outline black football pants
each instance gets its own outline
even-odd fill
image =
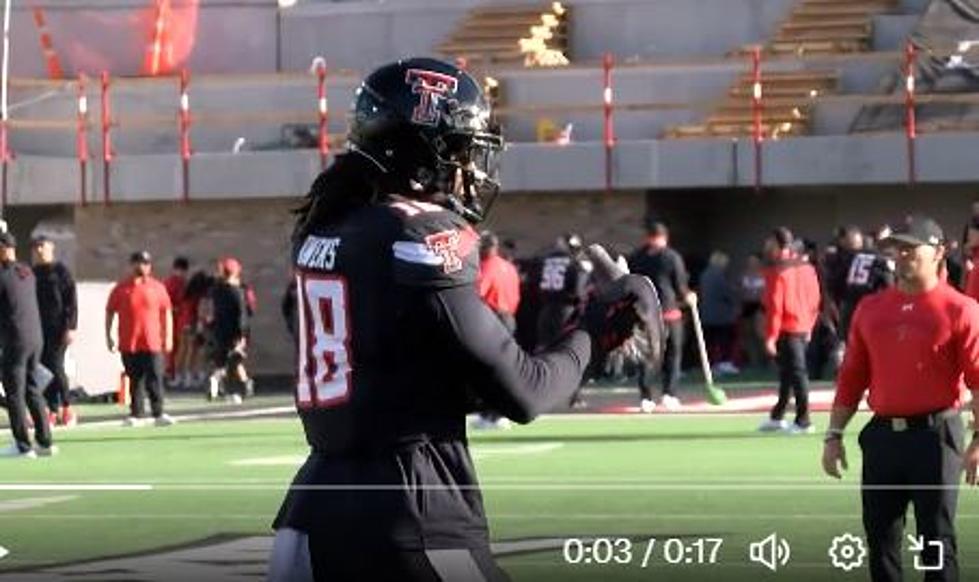
[[[489,547],[421,550],[389,549],[373,549],[348,545],[338,545],[333,535],[330,541],[288,528],[282,528],[277,531],[272,551],[267,582],[323,582],[346,581],[397,582],[505,582],[510,579],[496,564]]]
[[[682,318],[677,320],[665,322],[667,334],[661,373],[663,395],[675,396],[676,389],[680,380],[683,352],[684,330],[684,323]],[[638,384],[642,399],[652,399],[651,379],[655,374],[655,370],[651,370],[647,364],[641,364],[638,369]]]
[[[783,333],[779,338],[776,345],[777,349],[776,354],[779,376],[779,397],[769,416],[774,420],[781,420],[784,416],[790,396],[794,396],[796,411],[795,423],[802,427],[810,426],[808,393],[809,383],[806,354],[808,341],[805,334]]]
[[[163,379],[165,365],[163,353],[158,352],[137,352],[133,353],[123,353],[122,358],[123,364],[130,383],[131,417],[142,418],[145,414],[144,393],[148,393],[153,417],[160,417],[164,411]]]
[[[33,449],[27,427],[27,417],[29,413],[34,425],[36,443],[43,447],[51,447],[52,439],[43,396],[34,379],[34,370],[38,363],[40,347],[28,348],[17,346],[4,346],[2,358],[2,378],[7,397],[7,408],[10,426],[16,444],[22,453]]]
[[[898,582],[902,580],[902,554],[907,545],[904,529],[908,504],[913,504],[918,536],[923,538],[925,548],[917,558],[921,567],[938,566],[939,552],[943,553],[942,569],[923,573],[925,582],[955,582],[959,581],[954,522],[958,498],[964,447],[963,423],[961,417],[957,416],[939,422],[934,427],[895,431],[890,424],[875,417],[861,431],[859,440],[863,455],[862,485],[863,520],[868,542],[871,579],[875,582]],[[944,550],[937,549],[940,542]]]
[[[64,340],[64,332],[45,334],[44,345],[40,358],[41,362],[53,375],[53,379],[44,391],[45,397],[50,411],[57,412],[61,407],[69,405],[69,384],[64,365],[65,355],[68,347]]]

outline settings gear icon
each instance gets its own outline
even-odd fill
[[[847,572],[862,566],[866,557],[867,553],[864,543],[862,539],[849,533],[844,533],[843,535],[834,537],[828,553],[834,567]]]

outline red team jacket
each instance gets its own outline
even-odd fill
[[[512,263],[497,255],[492,255],[481,261],[477,282],[479,295],[483,300],[494,312],[514,315],[518,308],[520,297],[520,282],[518,272]]]
[[[766,286],[763,300],[766,318],[766,340],[776,340],[781,333],[796,333],[807,334],[811,333],[819,313],[820,297],[820,287],[817,275],[813,266],[796,258],[776,264],[765,271]]]

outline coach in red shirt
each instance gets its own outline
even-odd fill
[[[918,533],[925,544],[918,563],[936,569],[925,574],[926,581],[959,581],[954,523],[961,473],[964,467],[968,483],[976,485],[979,445],[975,434],[967,449],[964,444],[963,423],[959,412],[964,388],[979,389],[979,305],[941,280],[939,273],[946,249],[941,228],[929,218],[913,217],[884,241],[896,251],[897,286],[866,297],[858,306],[852,322],[823,453],[824,472],[840,479],[840,467],[847,468],[842,434],[866,391],[874,416],[858,436],[863,453],[863,519],[870,550],[870,573],[875,582],[901,581],[905,515],[909,503],[913,503]],[[973,415],[979,410],[974,398]]]
[[[520,300],[520,282],[519,275],[514,265],[499,255],[499,242],[496,235],[487,231],[482,234],[480,242],[480,250],[481,260],[477,283],[480,297],[497,315],[512,334],[515,330],[516,326],[515,316]]]
[[[118,317],[118,348],[121,353],[124,367],[130,382],[131,398],[131,415],[125,422],[130,426],[140,425],[145,412],[143,398],[144,389],[148,392],[153,416],[158,426],[168,426],[174,422],[164,411],[163,377],[164,371],[164,354],[172,351],[173,326],[171,302],[165,286],[151,275],[152,267],[150,254],[144,250],[131,255],[132,275],[117,284],[110,293],[106,306],[105,329],[107,348],[115,352],[116,346],[111,333],[114,318]]]
[[[765,273],[766,284],[763,299],[765,310],[765,348],[767,353],[776,358],[779,372],[779,397],[767,420],[758,428],[762,431],[787,431],[791,433],[807,433],[812,431],[809,415],[808,390],[809,381],[806,356],[807,348],[818,313],[820,302],[820,285],[814,267],[799,257],[793,235],[787,228],[781,227],[774,230],[766,240],[764,249],[769,265]],[[783,418],[790,398],[790,394],[794,395],[796,411],[795,422],[789,426]]]

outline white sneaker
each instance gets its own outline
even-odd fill
[[[740,369],[736,367],[733,363],[726,361],[718,364],[717,367],[718,371],[722,374],[735,375],[740,374]]]
[[[13,443],[4,449],[0,449],[0,458],[15,458],[32,459],[37,458],[37,455],[33,449],[27,451],[23,451],[18,447],[16,443]]]
[[[679,410],[682,406],[681,401],[677,397],[669,395],[663,395],[660,401],[660,405],[668,410],[672,411]]]
[[[651,399],[647,399],[643,398],[640,403],[640,408],[641,412],[649,414],[655,411],[656,405],[655,401]]]
[[[791,435],[803,435],[812,434],[815,432],[815,428],[811,424],[807,426],[802,426],[797,424],[793,422],[786,430],[787,433]]]
[[[122,421],[122,425],[125,427],[140,427],[145,425],[145,419],[140,418],[132,416],[129,416]]]
[[[156,417],[154,422],[156,427],[167,427],[176,424],[176,420],[164,413],[157,417]]]
[[[478,415],[476,419],[471,424],[471,428],[479,430],[507,430],[511,428],[512,424],[510,420],[504,417],[500,417],[495,419],[482,415]]]
[[[243,400],[240,394],[234,393],[235,394],[230,394],[226,396],[226,401],[234,405],[239,405],[243,403]]]
[[[35,449],[36,455],[40,457],[51,457],[57,455],[59,452],[59,448],[53,444],[49,447],[36,446]]]
[[[787,421],[768,418],[760,424],[757,430],[760,432],[779,432],[787,430],[789,425]]]
[[[220,396],[221,390],[221,378],[214,376],[210,376],[207,381],[208,383],[208,391],[207,396],[208,400],[212,401],[216,400]]]

